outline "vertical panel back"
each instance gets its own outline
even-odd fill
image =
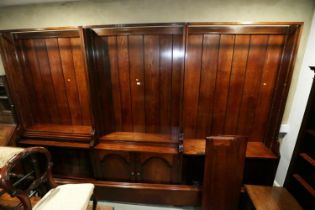
[[[100,107],[100,113],[104,113],[106,122],[103,122],[104,131],[144,132],[153,133],[163,133],[168,134],[173,131],[178,130],[179,126],[181,89],[182,83],[183,39],[183,28],[178,26],[174,27],[140,27],[104,28],[99,28],[93,29],[95,34],[94,43],[94,52],[98,55],[98,59],[95,72],[99,75],[98,82],[102,92],[107,93],[106,100],[102,100],[102,107]]]
[[[281,65],[286,36],[287,29],[279,26],[269,30],[268,27],[263,30],[247,27],[235,29],[231,26],[226,28],[206,27],[208,28],[196,27],[188,28],[188,33],[186,49],[184,88],[183,123],[185,138],[203,138],[210,135],[241,135],[248,136],[251,141],[263,141],[268,128],[268,121],[270,117],[271,107],[274,99],[273,97],[276,79]]]
[[[31,106],[34,120],[34,124],[78,125],[91,125],[89,95],[87,85],[87,78],[81,46],[80,38],[77,36],[55,36],[51,37],[45,34],[39,35],[39,33],[17,33],[15,36],[15,42],[19,58],[21,62],[22,72],[29,95],[29,99]]]

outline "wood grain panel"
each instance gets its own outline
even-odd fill
[[[235,40],[233,59],[232,69],[230,81],[229,96],[226,111],[224,130],[224,133],[235,134],[238,123],[238,118],[241,101],[241,97],[244,84],[245,75],[248,55],[249,50],[249,46],[250,36],[248,35],[236,35]]]
[[[110,70],[111,80],[112,100],[112,105],[114,108],[113,110],[115,126],[116,130],[122,130],[122,118],[121,105],[120,88],[119,79],[118,64],[117,43],[117,37],[115,36],[112,36],[108,37],[104,37],[101,39],[106,40],[108,39],[108,46],[109,66]]]
[[[211,132],[212,119],[213,107],[214,103],[213,99],[217,74],[218,64],[219,49],[220,41],[220,35],[204,35],[202,61],[202,70],[200,80],[199,96],[197,121],[196,132],[195,136],[198,138],[203,138]]]
[[[234,45],[235,37],[234,35],[221,35],[220,44],[220,48],[218,60],[218,66],[216,84],[215,92],[215,96],[213,114],[213,119],[212,130],[211,134],[214,135],[223,134],[224,130],[224,127],[226,111],[227,103],[229,95],[230,87],[230,81],[232,61],[234,49]]]
[[[276,76],[279,69],[281,59],[285,40],[285,36],[279,35],[271,35],[269,38],[268,47],[264,66],[263,73],[260,85],[259,99],[255,115],[255,129],[252,130],[251,134],[253,139],[258,139],[264,136],[267,124],[268,119],[268,115],[265,113],[268,113],[271,107],[272,93],[274,89],[275,85]]]
[[[118,62],[120,89],[121,104],[122,116],[122,130],[125,131],[132,131],[133,129],[132,118],[132,106],[131,102],[130,83],[129,57],[128,37],[126,36],[117,36],[117,46]]]
[[[46,39],[46,45],[48,53],[48,56],[51,73],[52,81],[55,92],[56,102],[57,108],[60,114],[59,117],[59,123],[62,124],[71,124],[71,115],[68,104],[65,86],[65,82],[63,74],[61,60],[59,50],[58,41],[55,37],[55,39]]]
[[[159,98],[159,84],[160,76],[159,67],[160,63],[159,52],[160,51],[159,46],[159,36],[152,35],[144,36],[144,55],[145,77],[145,113],[149,113],[146,117],[146,132],[159,132],[160,111],[159,106],[160,105]]]
[[[129,41],[130,73],[130,86],[131,90],[132,108],[133,127],[133,131],[138,132],[145,132],[145,112],[143,111],[145,106],[144,99],[144,95],[145,91],[144,86],[144,58],[143,51],[144,43],[143,36],[139,35],[133,35],[129,37]]]
[[[193,35],[188,37],[188,44],[186,54],[185,69],[184,92],[184,102],[183,112],[184,110],[183,119],[184,133],[187,138],[194,137],[195,133],[197,116],[199,92],[199,88],[201,69],[202,50],[203,40],[203,35]]]
[[[22,72],[22,74],[24,78],[26,89],[28,90],[27,97],[33,101],[37,100],[36,99],[34,83],[33,79],[28,66],[28,62],[26,58],[25,52],[26,50],[26,46],[24,46],[24,42],[22,40],[18,40],[16,44],[17,46],[17,53],[20,58],[22,67],[25,71]],[[38,120],[38,115],[34,115],[31,113],[35,113],[39,110],[38,105],[37,103],[30,103],[30,108],[32,112],[29,113],[33,115],[32,116],[30,119],[30,120],[32,123],[36,123]]]
[[[44,39],[38,39],[33,41],[36,53],[36,56],[38,64],[38,71],[41,76],[43,87],[41,91],[44,95],[46,106],[45,108],[46,112],[50,117],[47,121],[52,123],[55,124],[59,123],[59,117],[60,113],[58,112],[55,94],[54,85],[53,87],[51,72],[48,57],[46,44]]]
[[[80,102],[80,106],[82,119],[82,125],[89,125],[91,124],[90,111],[90,105],[88,92],[87,81],[87,76],[85,68],[84,60],[81,47],[81,42],[79,38],[71,38],[70,41],[71,41],[71,45],[75,72],[76,79],[79,98]]]
[[[159,104],[160,114],[160,132],[163,133],[170,133],[171,111],[172,95],[172,60],[173,56],[172,45],[172,36],[170,35],[166,35],[164,36],[160,36],[160,52],[159,50],[160,56],[160,67],[159,72],[160,70],[159,87],[159,94],[160,102],[159,100],[160,106]]]
[[[47,123],[50,121],[46,118],[49,117],[49,112],[47,116],[46,113],[46,108],[47,104],[45,98],[45,96],[41,89],[45,88],[41,78],[40,71],[38,70],[38,66],[35,48],[34,49],[34,44],[32,40],[26,40],[25,45],[27,50],[26,53],[26,59],[28,60],[29,70],[32,76],[33,80],[33,81],[37,81],[34,84],[35,93],[36,97],[36,100],[35,100],[38,105],[39,110],[38,111],[38,121],[43,123]]]
[[[183,76],[183,65],[184,55],[183,36],[181,35],[176,35],[178,36],[173,36],[172,61],[172,78],[171,85],[172,83],[171,114],[171,126],[172,130],[177,130],[180,126],[180,117],[182,104],[180,100],[181,100],[182,96]]]
[[[63,70],[63,74],[65,79],[65,83],[68,102],[70,110],[72,123],[73,125],[77,125],[82,123],[82,120],[80,106],[79,107],[80,103],[78,92],[77,83],[76,79],[74,66],[72,53],[71,48],[71,43],[69,38],[58,38],[58,42],[59,46],[61,61]]]
[[[257,107],[258,101],[258,94],[264,66],[268,41],[269,36],[265,35],[252,35],[251,38],[250,49],[249,53],[245,80],[241,106],[239,119],[238,126],[238,134],[244,135],[248,135],[254,127],[255,119],[255,111]]]

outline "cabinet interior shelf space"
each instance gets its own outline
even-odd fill
[[[23,135],[26,137],[55,137],[58,135],[62,137],[83,138],[91,138],[92,127],[90,126],[76,125],[70,125],[50,124],[35,124],[33,125],[25,128],[25,131]]]
[[[314,167],[315,167],[315,160],[307,154],[305,153],[301,153],[300,155],[303,159]]]
[[[315,200],[315,189],[309,184],[298,174],[293,174],[294,179],[306,190],[307,190],[307,191]]]

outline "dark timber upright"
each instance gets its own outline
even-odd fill
[[[0,36],[1,54],[18,120],[17,141],[19,145],[38,145],[47,147],[52,154],[54,165],[53,172],[60,182],[72,182],[89,181],[96,184],[97,195],[102,199],[183,205],[200,205],[200,191],[203,181],[206,136],[229,135],[239,135],[248,137],[243,183],[252,184],[272,184],[278,161],[278,147],[277,138],[291,79],[302,23],[282,23],[191,23],[114,25],[59,28],[8,30],[2,31]]]
[[[205,160],[204,175],[202,191],[202,210],[238,210],[243,176],[243,172],[245,160],[245,156],[247,141],[245,137],[220,136],[214,137],[207,138]]]

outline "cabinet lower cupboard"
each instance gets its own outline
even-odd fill
[[[35,29],[6,30],[0,31],[0,52],[7,77],[10,95],[15,107],[18,123],[16,143],[21,146],[46,146],[52,151],[54,163],[54,173],[61,183],[89,181],[95,183],[97,195],[102,199],[143,202],[148,201],[177,205],[198,205],[201,190],[206,137],[216,135],[239,135],[248,137],[244,182],[254,184],[272,184],[279,158],[278,143],[277,139],[294,65],[302,23],[277,22],[244,24],[240,23],[176,23],[112,25]]]
[[[181,169],[181,160],[179,155],[175,155],[151,153],[122,152],[104,151],[96,151],[96,159],[98,164],[97,169],[99,169],[97,177],[104,180],[119,181],[131,182],[152,183],[172,184],[176,184],[180,183]]]

